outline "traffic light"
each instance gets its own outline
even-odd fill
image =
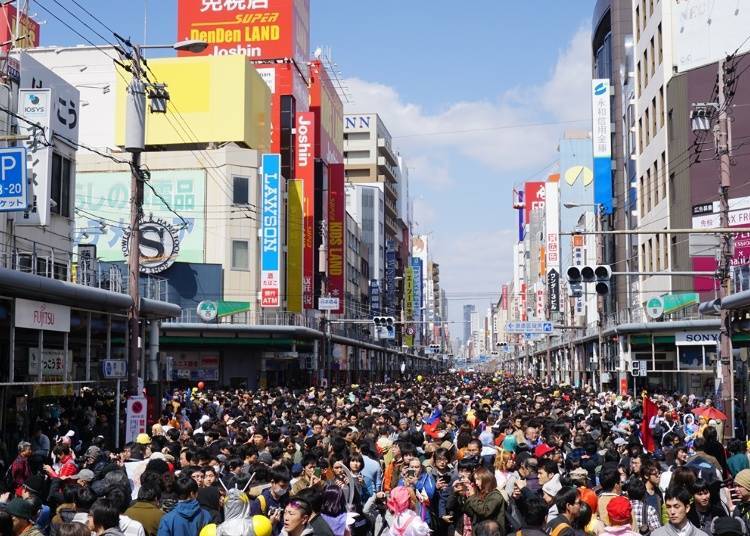
[[[434,354],[438,354],[440,351],[440,344],[430,344],[429,347],[429,353]]]
[[[610,290],[611,268],[607,265],[599,265],[594,268],[594,271],[596,280],[595,287],[596,293],[603,296],[609,294]]]
[[[376,339],[395,339],[395,319],[391,316],[378,316],[373,318],[373,321],[375,328]]]
[[[586,265],[582,266],[572,266],[568,268],[566,273],[570,296],[579,298],[582,294],[582,283],[595,283],[595,292],[599,295],[607,295],[610,290],[610,282],[612,274],[610,266],[606,265]]]
[[[630,364],[630,371],[632,376],[640,376],[640,365],[639,361],[635,360],[632,360]]]
[[[566,275],[568,283],[569,295],[572,297],[582,297],[582,279],[581,268],[577,266],[570,266],[567,270]]]

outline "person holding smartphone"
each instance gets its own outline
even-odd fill
[[[302,460],[302,474],[298,480],[293,485],[291,491],[291,495],[295,495],[301,490],[315,485],[320,483],[322,471],[318,466],[318,460],[316,456],[311,454],[306,454]]]

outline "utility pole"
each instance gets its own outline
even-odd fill
[[[603,392],[603,384],[604,360],[603,355],[604,343],[603,339],[604,317],[604,296],[596,293],[598,321],[598,327],[597,331],[598,337],[597,353],[598,377],[598,392]],[[597,233],[596,238],[596,265],[601,264],[605,262],[604,255],[604,242],[602,234],[600,234],[601,228],[601,220],[603,216],[603,206],[597,202],[595,209],[595,229]]]
[[[720,226],[725,228],[729,227],[729,188],[731,184],[731,170],[730,153],[731,127],[726,110],[726,60],[720,60],[718,66],[718,108],[719,112],[718,123],[714,128],[714,133],[720,165]],[[724,437],[728,439],[734,438],[734,372],[731,333],[731,311],[721,308],[720,342],[721,386],[721,399],[723,403],[723,410],[728,418],[729,430],[724,429]],[[721,257],[718,264],[717,274],[720,280],[720,299],[722,300],[731,293],[730,284],[730,269],[732,257],[732,234],[721,234]]]
[[[140,168],[141,154],[145,149],[145,119],[146,95],[141,66],[141,58],[138,47],[133,47],[133,60],[130,65],[132,77],[128,90],[126,109],[126,150],[132,153],[131,167],[130,230],[128,250],[129,293],[132,303],[128,313],[129,340],[128,345],[128,390],[131,396],[139,394],[139,359],[141,350],[140,323],[140,293],[139,286],[140,264],[140,224],[142,216],[143,192],[143,181]]]

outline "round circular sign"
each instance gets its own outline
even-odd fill
[[[646,313],[649,318],[656,319],[662,316],[664,312],[664,306],[663,301],[661,297],[655,297],[647,301],[646,306]]]
[[[414,335],[415,333],[415,328],[412,326],[408,326],[406,329],[407,336],[408,335]]]
[[[218,312],[218,306],[217,302],[208,300],[204,300],[199,303],[196,309],[197,314],[199,318],[205,322],[209,322],[214,320],[217,316]]]
[[[169,268],[176,260],[180,247],[180,242],[178,230],[165,220],[152,215],[146,220],[141,222],[139,226],[140,235],[139,239],[140,261],[140,273],[151,274],[159,273]],[[124,256],[128,257],[131,232],[127,229],[123,234],[121,245]]]
[[[139,414],[141,413],[143,409],[143,404],[139,401],[134,401],[131,408],[134,414]]]

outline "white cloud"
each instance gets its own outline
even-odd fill
[[[561,52],[548,80],[537,86],[511,89],[491,100],[471,101],[457,101],[438,113],[429,114],[418,104],[404,101],[393,87],[354,78],[346,81],[355,102],[345,108],[348,113],[379,113],[392,134],[397,137],[395,144],[411,161],[429,159],[437,164],[423,166],[431,173],[415,172],[415,179],[440,188],[445,186],[445,180],[436,180],[432,169],[444,169],[435,153],[440,152],[446,157],[457,154],[480,162],[496,172],[514,172],[538,167],[548,162],[554,152],[564,125],[554,125],[493,130],[496,126],[578,120],[590,118],[590,33],[582,28],[576,33],[567,47]],[[588,123],[582,122],[568,126],[588,129]]]

